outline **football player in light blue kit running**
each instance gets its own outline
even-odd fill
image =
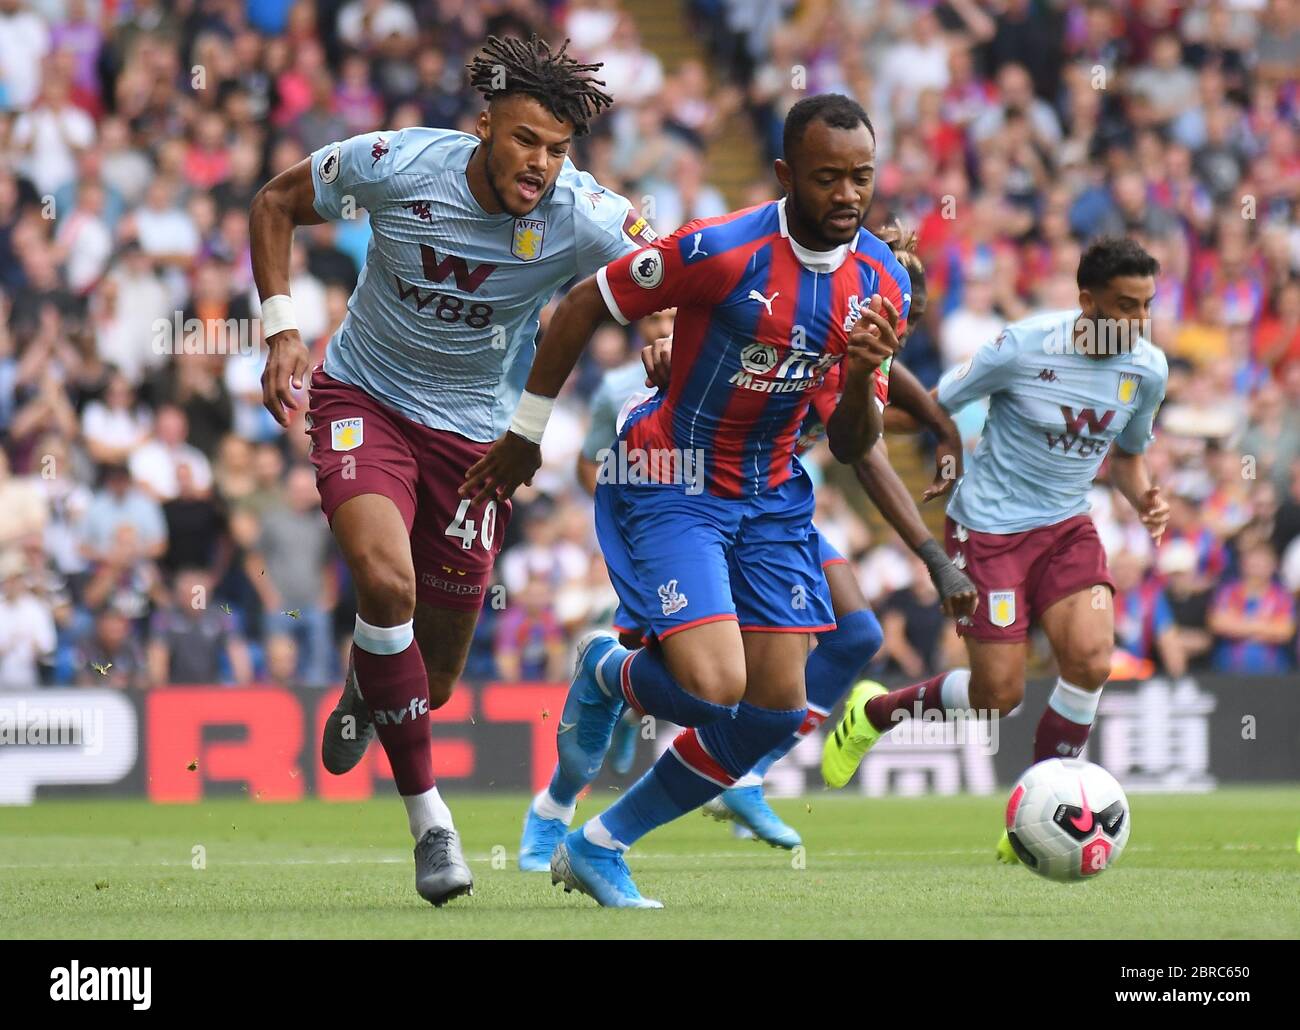
[[[342,697],[323,730],[322,762],[335,775],[356,767],[376,733],[388,756],[414,838],[418,893],[436,905],[473,889],[450,812],[434,785],[429,712],[445,703],[461,673],[509,512],[507,503],[472,503],[456,495],[465,473],[507,427],[533,360],[540,310],[559,287],[654,239],[630,204],[575,168],[567,156],[572,141],[612,99],[592,76],[599,66],[581,64],[534,36],[528,42],[492,37],[469,65],[470,81],[488,102],[472,134],[423,127],[371,133],[325,146],[266,185],[253,202],[250,218],[252,254],[269,357],[263,377],[264,403],[286,427],[308,371],[308,353],[296,328],[287,288],[293,227],[368,213],[372,240],[346,316],[312,377],[308,424],[323,509],[356,584],[358,613],[351,662]]]
[[[1142,459],[1165,391],[1169,368],[1162,352],[1141,334],[1154,296],[1158,263],[1133,240],[1106,237],[1091,244],[1082,256],[1077,275],[1081,308],[1035,316],[1011,325],[964,364],[943,375],[936,398],[950,413],[986,396],[990,404],[985,430],[948,505],[947,549],[978,587],[980,604],[974,616],[957,630],[966,640],[971,669],[958,669],[889,693],[877,685],[860,684],[851,695],[843,718],[823,748],[823,777],[832,788],[846,784],[868,749],[900,718],[924,712],[982,711],[1006,714],[1023,700],[1028,627],[1040,624],[1055,654],[1059,676],[1035,735],[1035,759],[1078,756],[1085,745],[1111,663],[1114,636],[1113,585],[1086,498],[1107,454],[1111,484],[1130,501],[1154,539],[1161,535],[1170,514]],[[1013,861],[1012,842],[1004,836],[998,857]]]

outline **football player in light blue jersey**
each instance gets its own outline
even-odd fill
[[[1130,501],[1154,539],[1162,534],[1170,513],[1143,459],[1166,388],[1168,369],[1164,354],[1141,334],[1155,294],[1158,262],[1132,239],[1103,238],[1088,246],[1077,269],[1080,308],[1032,317],[1012,325],[939,381],[936,398],[950,412],[984,396],[991,402],[984,432],[948,505],[947,547],[955,562],[965,568],[981,594],[975,616],[957,628],[966,641],[971,665],[892,692],[873,684],[858,684],[835,733],[825,740],[822,775],[833,788],[845,785],[870,747],[900,719],[928,711],[1008,714],[1023,699],[1028,630],[1041,625],[1056,658],[1059,676],[1035,735],[1034,760],[1078,756],[1085,746],[1111,662],[1114,639],[1113,585],[1086,496],[1108,455],[1110,483]],[[1004,833],[997,855],[1006,862],[1025,857],[1013,838]]]
[[[322,762],[335,775],[354,768],[376,732],[389,759],[415,842],[417,891],[436,906],[473,888],[448,808],[433,782],[429,711],[443,705],[461,674],[510,508],[506,502],[471,503],[456,494],[466,472],[506,428],[532,363],[540,310],[559,287],[654,239],[630,204],[572,166],[569,145],[612,100],[593,76],[600,66],[579,63],[534,36],[528,41],[491,37],[469,66],[470,80],[487,102],[473,134],[424,128],[372,133],[328,145],[271,181],[256,196],[250,215],[252,257],[269,357],[263,377],[264,403],[282,425],[288,426],[308,372],[308,352],[297,331],[288,291],[290,250],[295,226],[353,217],[366,208],[373,236],[344,320],[312,377],[307,421],[322,506],[357,587],[357,615],[351,664],[342,695],[323,732]]]

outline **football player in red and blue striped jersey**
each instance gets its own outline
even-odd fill
[[[676,306],[672,379],[668,391],[638,407],[623,426],[617,460],[606,464],[596,492],[597,531],[624,609],[657,637],[658,648],[626,650],[606,633],[584,640],[557,736],[561,764],[580,779],[599,767],[624,704],[687,728],[650,772],[607,812],[567,836],[552,857],[552,878],[613,907],[650,907],[631,879],[622,853],[644,834],[716,796],[801,726],[807,713],[803,673],[813,634],[836,625],[811,520],[814,493],[794,450],[812,396],[832,367],[843,364],[843,395],[825,425],[836,460],[856,463],[880,435],[881,418],[872,383],[875,370],[895,352],[911,299],[908,275],[886,244],[862,228],[874,188],[874,136],[866,112],[847,96],[808,97],[792,108],[785,127],[785,158],[775,164],[786,198],[721,217],[690,223],[666,239],[607,265],[564,298],[543,340],[511,428],[467,475],[463,496],[504,498],[536,471],[549,407],[596,327],[607,316],[625,322]]]

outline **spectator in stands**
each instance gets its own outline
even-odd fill
[[[256,551],[249,556],[249,563],[263,567],[266,573],[252,579],[266,613],[268,633],[293,638],[299,650],[299,679],[307,685],[321,686],[332,682],[333,645],[330,614],[338,592],[329,560],[333,546],[327,523],[321,517],[314,473],[308,466],[293,466],[286,476],[285,505],[268,509],[261,517],[261,535]]]
[[[130,612],[111,602],[95,612],[93,631],[77,648],[75,683],[80,686],[140,690],[150,687],[149,671],[144,651],[132,629]]]
[[[1279,674],[1293,669],[1295,656],[1292,644],[1296,631],[1296,601],[1275,579],[1277,560],[1270,546],[1259,542],[1245,550],[1241,557],[1241,576],[1221,586],[1215,594],[1209,619],[1209,628],[1217,638],[1213,658],[1215,671],[1237,674]]]
[[[20,544],[26,539],[43,534],[49,515],[47,500],[36,478],[28,476],[14,476],[11,472],[7,455],[0,449],[0,511],[5,512],[5,518],[0,521],[0,549]]]
[[[172,501],[180,492],[180,480],[178,469],[183,465],[189,469],[194,493],[202,497],[211,489],[212,473],[209,461],[202,452],[188,443],[189,425],[185,413],[177,406],[165,405],[158,410],[151,437],[132,452],[128,463],[131,474],[136,483],[159,502]]]
[[[147,657],[152,682],[158,685],[211,684],[230,682],[240,686],[252,680],[252,664],[247,644],[238,636],[232,616],[211,603],[211,576],[204,570],[183,570],[176,575],[174,592],[169,604],[156,612],[151,626]]]
[[[146,408],[139,403],[129,380],[119,372],[113,371],[102,400],[92,400],[86,405],[81,417],[81,426],[87,450],[95,462],[102,464],[121,464],[127,462],[138,449],[149,439],[153,422]]]
[[[566,639],[553,610],[553,588],[549,581],[541,576],[532,576],[512,598],[497,623],[496,648],[498,671],[503,678],[514,681],[525,680],[560,681],[565,679],[568,653]]]
[[[1114,597],[1116,654],[1115,661],[1117,668],[1111,675],[1119,678],[1121,669],[1130,668],[1129,663],[1137,663],[1138,668],[1145,666],[1144,674],[1125,678],[1147,678],[1156,667],[1171,677],[1183,676],[1187,663],[1172,609],[1163,587],[1158,579],[1147,575],[1147,569],[1143,558],[1127,552],[1119,552],[1110,559],[1110,566],[1116,589]]]
[[[83,552],[94,562],[110,556],[116,534],[120,526],[128,525],[138,533],[142,552],[151,557],[161,557],[167,545],[165,520],[160,507],[151,497],[133,485],[129,471],[122,465],[104,466],[101,477],[101,488],[92,499],[83,524],[84,529]]]
[[[158,566],[142,548],[136,528],[127,522],[116,526],[111,546],[93,566],[82,599],[85,606],[93,611],[111,603],[143,632],[152,606],[167,604],[167,592]]]
[[[883,637],[879,660],[885,664],[880,673],[884,675],[896,675],[909,682],[923,679],[944,667],[946,639],[950,631],[948,622],[938,607],[938,596],[924,563],[909,551],[906,558],[910,579],[908,584],[888,594],[878,605]]]
[[[56,642],[56,627],[50,604],[31,589],[28,579],[31,570],[21,550],[11,548],[0,553],[0,689],[32,689],[42,683],[42,663],[54,653]]]
[[[1208,627],[1211,590],[1197,571],[1197,555],[1194,546],[1186,540],[1172,540],[1164,543],[1156,554],[1156,571],[1163,584],[1180,650],[1184,657],[1188,668],[1194,671],[1208,667],[1214,637]]]

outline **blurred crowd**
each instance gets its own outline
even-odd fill
[[[618,0],[319,0],[0,0],[0,513],[0,612],[0,688],[44,684],[268,683],[326,685],[339,681],[353,617],[351,586],[320,512],[301,422],[284,434],[261,407],[261,341],[238,331],[258,313],[248,249],[248,203],[263,182],[328,142],[373,129],[423,125],[470,129],[481,102],[465,85],[462,65],[488,33],[569,38],[577,56],[600,62],[617,106],[574,151],[574,161],[632,200],[661,232],[729,209],[706,157],[730,125],[743,124],[761,164],[737,204],[777,195],[769,167],[787,108],[809,92],[848,91],[872,113],[879,155],[874,217],[917,227],[932,299],[902,358],[928,385],[1013,318],[1073,304],[1080,245],[1099,232],[1129,232],[1162,261],[1153,336],[1171,359],[1170,387],[1149,461],[1175,512],[1159,548],[1102,481],[1093,502],[1117,582],[1118,675],[1285,672],[1297,668],[1296,603],[1300,587],[1300,5],[1289,0],[905,2],[901,0],[698,0],[653,11],[672,23],[686,55],[669,73]],[[555,413],[535,486],[519,495],[466,675],[562,679],[574,634],[609,617],[614,599],[592,532],[589,501],[574,474],[591,398],[604,374],[636,358],[638,330],[601,329]],[[860,518],[860,499],[822,484],[817,524],[853,561],[887,631],[875,673],[913,679],[952,660],[955,638],[939,614],[924,566]],[[303,333],[318,358],[344,312],[370,237],[365,217],[298,231],[291,288]],[[981,411],[958,417],[967,438],[979,435]]]

